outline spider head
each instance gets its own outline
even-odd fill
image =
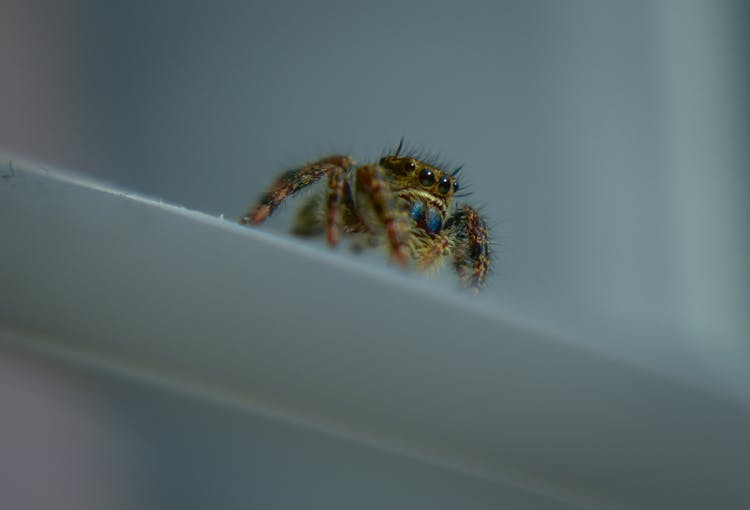
[[[409,215],[416,225],[431,235],[437,234],[441,231],[446,220],[455,193],[460,188],[455,176],[457,171],[452,174],[443,171],[439,166],[411,156],[401,156],[396,155],[383,157],[380,161],[379,165],[393,192],[401,200]]]
[[[420,195],[426,194],[448,205],[452,199],[454,193],[460,188],[455,175],[457,171],[452,174],[445,172],[436,166],[416,158],[407,156],[387,156],[380,159],[379,164],[388,178],[392,190],[398,194],[405,192],[412,191]]]

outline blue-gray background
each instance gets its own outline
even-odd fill
[[[493,223],[501,251],[489,294],[509,306],[570,321],[636,324],[695,342],[696,351],[723,352],[725,361],[747,353],[750,215],[748,61],[750,10],[745,2],[570,1],[432,2],[388,1],[248,2],[142,1],[120,2],[5,0],[0,18],[0,146],[18,154],[73,169],[139,192],[210,213],[236,217],[280,169],[333,152],[347,152],[360,161],[376,157],[403,135],[413,144],[465,165],[464,177]]]
[[[690,358],[714,389],[731,388],[746,404],[749,362],[750,259],[750,60],[750,7],[744,1],[659,1],[333,2],[149,2],[4,0],[0,6],[0,148],[210,214],[238,217],[275,174],[286,167],[333,152],[348,152],[360,161],[374,158],[404,135],[413,144],[465,165],[465,178],[493,223],[502,249],[487,300],[507,317],[519,313],[568,326],[587,342],[657,365]],[[445,494],[461,483],[468,493],[491,500],[487,486],[473,481],[449,483],[443,471],[433,470],[418,479],[417,466],[257,418],[100,375],[72,374],[2,356],[3,400],[9,410],[2,456],[16,495],[67,494],[80,484],[85,496],[112,502],[108,489],[133,496],[146,489],[167,502],[186,499],[178,490],[194,483],[200,496],[257,497],[274,493],[274,482],[317,474],[296,486],[313,494],[330,482],[325,474],[346,465],[345,489],[337,501],[357,500],[359,486],[402,501],[454,504]],[[711,406],[688,406],[700,419],[671,424],[686,414],[677,406],[652,409],[646,395],[633,415],[613,414],[634,424],[633,447],[655,443],[647,424],[663,420],[662,432],[674,424],[676,437],[715,440],[711,433],[739,430],[738,422],[706,426],[725,417]],[[628,456],[612,463],[632,477],[609,473],[609,484],[638,501],[638,492],[626,484],[671,459],[678,468],[691,455],[659,445],[648,470]],[[270,458],[297,468],[276,479],[267,471],[251,485],[234,469],[261,469]],[[726,448],[705,463],[705,472],[715,464],[739,477]],[[602,408],[561,409],[560,415],[594,416]],[[615,378],[625,391],[614,393],[631,399],[641,386]],[[129,483],[154,475],[159,482],[130,491]],[[124,452],[132,462],[108,463],[99,458]],[[653,484],[657,494],[675,494],[662,479]],[[314,460],[327,455],[340,461],[322,467]],[[81,398],[81,403],[64,391],[66,380]],[[299,502],[294,491],[279,507]],[[403,474],[410,484],[393,493]],[[35,491],[37,476],[50,491]],[[104,471],[114,466],[137,474]],[[508,392],[511,402],[527,396]],[[91,484],[87,473],[103,473]]]

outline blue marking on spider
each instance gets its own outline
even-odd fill
[[[426,225],[428,233],[433,234],[438,233],[442,226],[442,219],[439,212],[435,208],[430,208],[427,215],[426,221]]]
[[[418,222],[423,219],[424,215],[424,206],[422,202],[417,200],[413,203],[411,208],[410,213],[411,218]]]

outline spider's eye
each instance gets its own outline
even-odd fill
[[[386,162],[387,158],[386,157],[382,157],[380,160],[379,164],[382,166],[384,166]]]
[[[431,187],[435,182],[435,176],[433,172],[427,168],[423,168],[419,174],[419,181],[421,185],[427,187]]]
[[[454,192],[457,192],[459,189],[459,185],[458,181],[455,181],[453,184],[453,188]]]
[[[445,176],[442,176],[439,181],[437,188],[440,193],[444,195],[448,194],[450,192],[452,185],[449,178]]]
[[[405,167],[406,171],[411,172],[413,172],[416,168],[416,164],[414,161],[410,160],[405,163]]]

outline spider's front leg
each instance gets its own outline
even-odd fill
[[[346,173],[353,163],[349,157],[341,155],[335,155],[316,161],[298,169],[289,170],[276,179],[268,190],[240,221],[239,223],[257,225],[264,221],[280,204],[283,200],[324,177],[328,177],[327,211],[327,241],[330,246],[335,246],[339,240],[339,235],[341,212],[341,207],[344,195],[348,191]]]
[[[454,218],[454,233],[456,241],[453,263],[462,287],[469,287],[476,291],[480,290],[484,285],[491,265],[490,238],[489,230],[482,216],[472,207],[464,205],[457,208]]]
[[[343,155],[333,155],[306,165],[300,168],[287,171],[276,179],[266,192],[248,211],[246,215],[241,218],[240,223],[250,225],[256,225],[261,223],[276,210],[283,200],[324,177],[337,181],[331,185],[338,190],[340,186],[339,181],[353,164],[352,160],[348,157]]]
[[[408,226],[408,218],[398,205],[388,184],[384,179],[377,167],[372,165],[365,165],[356,170],[356,188],[361,201],[368,202],[375,222],[384,228],[386,237],[393,257],[399,265],[406,266],[408,261],[406,250],[405,237]]]

